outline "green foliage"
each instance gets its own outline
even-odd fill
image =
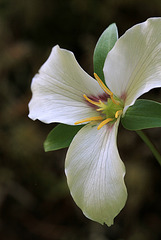
[[[157,102],[149,100],[148,100],[141,99],[137,100],[133,106],[129,107],[121,121],[124,127],[129,130],[139,130],[144,129],[157,127],[161,127],[161,104]]]
[[[98,41],[95,48],[94,53],[93,59],[94,63],[94,72],[100,77],[103,82],[105,82],[104,77],[103,68],[106,57],[109,52],[113,47],[118,38],[118,34],[117,27],[115,23],[109,25],[109,27],[103,32]]]
[[[73,126],[62,124],[60,124],[54,128],[48,135],[44,143],[44,148],[46,152],[51,151],[52,151],[68,147],[70,144],[73,138],[76,134],[82,127],[84,125],[78,126]]]

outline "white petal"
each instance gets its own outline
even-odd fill
[[[77,121],[85,118],[95,116],[99,114],[96,111],[86,104],[83,94],[85,94],[89,96],[93,95],[95,96],[104,94],[102,90],[96,80],[91,77],[80,67],[75,58],[72,52],[59,48],[59,46],[55,46],[52,51],[48,59],[40,69],[39,73],[33,79],[31,87],[33,95],[31,100],[29,104],[29,117],[33,119],[33,120],[38,119],[46,123],[56,122],[60,122],[68,124],[73,124]]]
[[[124,183],[125,167],[119,156],[116,143],[116,138],[119,120],[113,127],[104,126],[99,130],[95,127],[97,126],[87,125],[80,130],[75,137],[72,142],[67,153],[65,166],[65,170],[70,191],[76,203],[82,210],[85,215],[89,218],[102,224],[105,223],[109,226],[113,224],[113,219],[120,211],[124,207],[127,197],[127,191]]]
[[[126,97],[125,104],[125,111],[128,106],[132,105],[139,96],[153,88],[161,87],[161,18],[150,18],[146,22],[136,25],[127,31],[116,43],[114,47],[108,55],[106,59],[104,67],[104,71],[106,82],[111,91],[117,96],[122,98]]]

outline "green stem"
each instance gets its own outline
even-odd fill
[[[161,155],[160,154],[153,144],[150,140],[144,133],[143,131],[139,130],[135,132],[140,136],[140,137],[146,144],[150,149],[153,154],[160,165],[161,165]]]

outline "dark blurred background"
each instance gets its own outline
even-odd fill
[[[55,126],[54,124],[46,125],[38,121],[33,121],[28,118],[28,103],[31,97],[30,85],[32,78],[42,64],[47,58],[53,46],[57,44],[61,47],[73,51],[79,63],[89,74],[93,75],[93,69],[92,58],[95,45],[100,35],[109,24],[116,22],[120,36],[130,27],[145,20],[150,17],[161,15],[161,0],[156,0],[54,0],[0,0],[0,110],[0,240],[153,240],[161,240],[161,168],[147,147],[134,132],[130,132],[120,127],[118,140],[119,150],[127,169],[126,180],[129,196],[126,206],[116,218],[113,226],[109,228],[86,219],[73,201],[69,193],[64,172],[64,162],[66,150],[44,153],[43,143],[50,130]],[[152,140],[161,151],[161,128],[145,130]],[[161,102],[161,92],[158,88],[144,95],[144,97]]]

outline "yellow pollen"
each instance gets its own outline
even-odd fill
[[[97,128],[99,130],[106,124],[114,120],[114,118],[108,118],[106,119],[99,124]]]
[[[101,101],[100,99],[99,102],[94,101],[89,98],[84,94],[83,97],[89,102],[94,105],[99,106],[100,106],[102,102]]]
[[[103,107],[95,110],[97,111],[100,112],[98,111],[103,111],[105,109]]]
[[[115,114],[115,118],[117,118],[121,115],[123,111],[122,110],[118,110]]]
[[[100,116],[93,116],[95,117],[91,117],[80,120],[74,123],[75,125],[86,122],[93,121],[99,121],[104,119]]]
[[[109,90],[98,76],[95,72],[94,75],[94,76],[97,81],[102,89],[109,95],[110,95],[110,96],[114,94]]]
[[[117,105],[120,105],[120,102],[114,99],[113,94],[106,86],[95,72],[94,75],[94,76],[97,81],[102,89],[109,95],[110,95],[110,97],[113,103]]]

